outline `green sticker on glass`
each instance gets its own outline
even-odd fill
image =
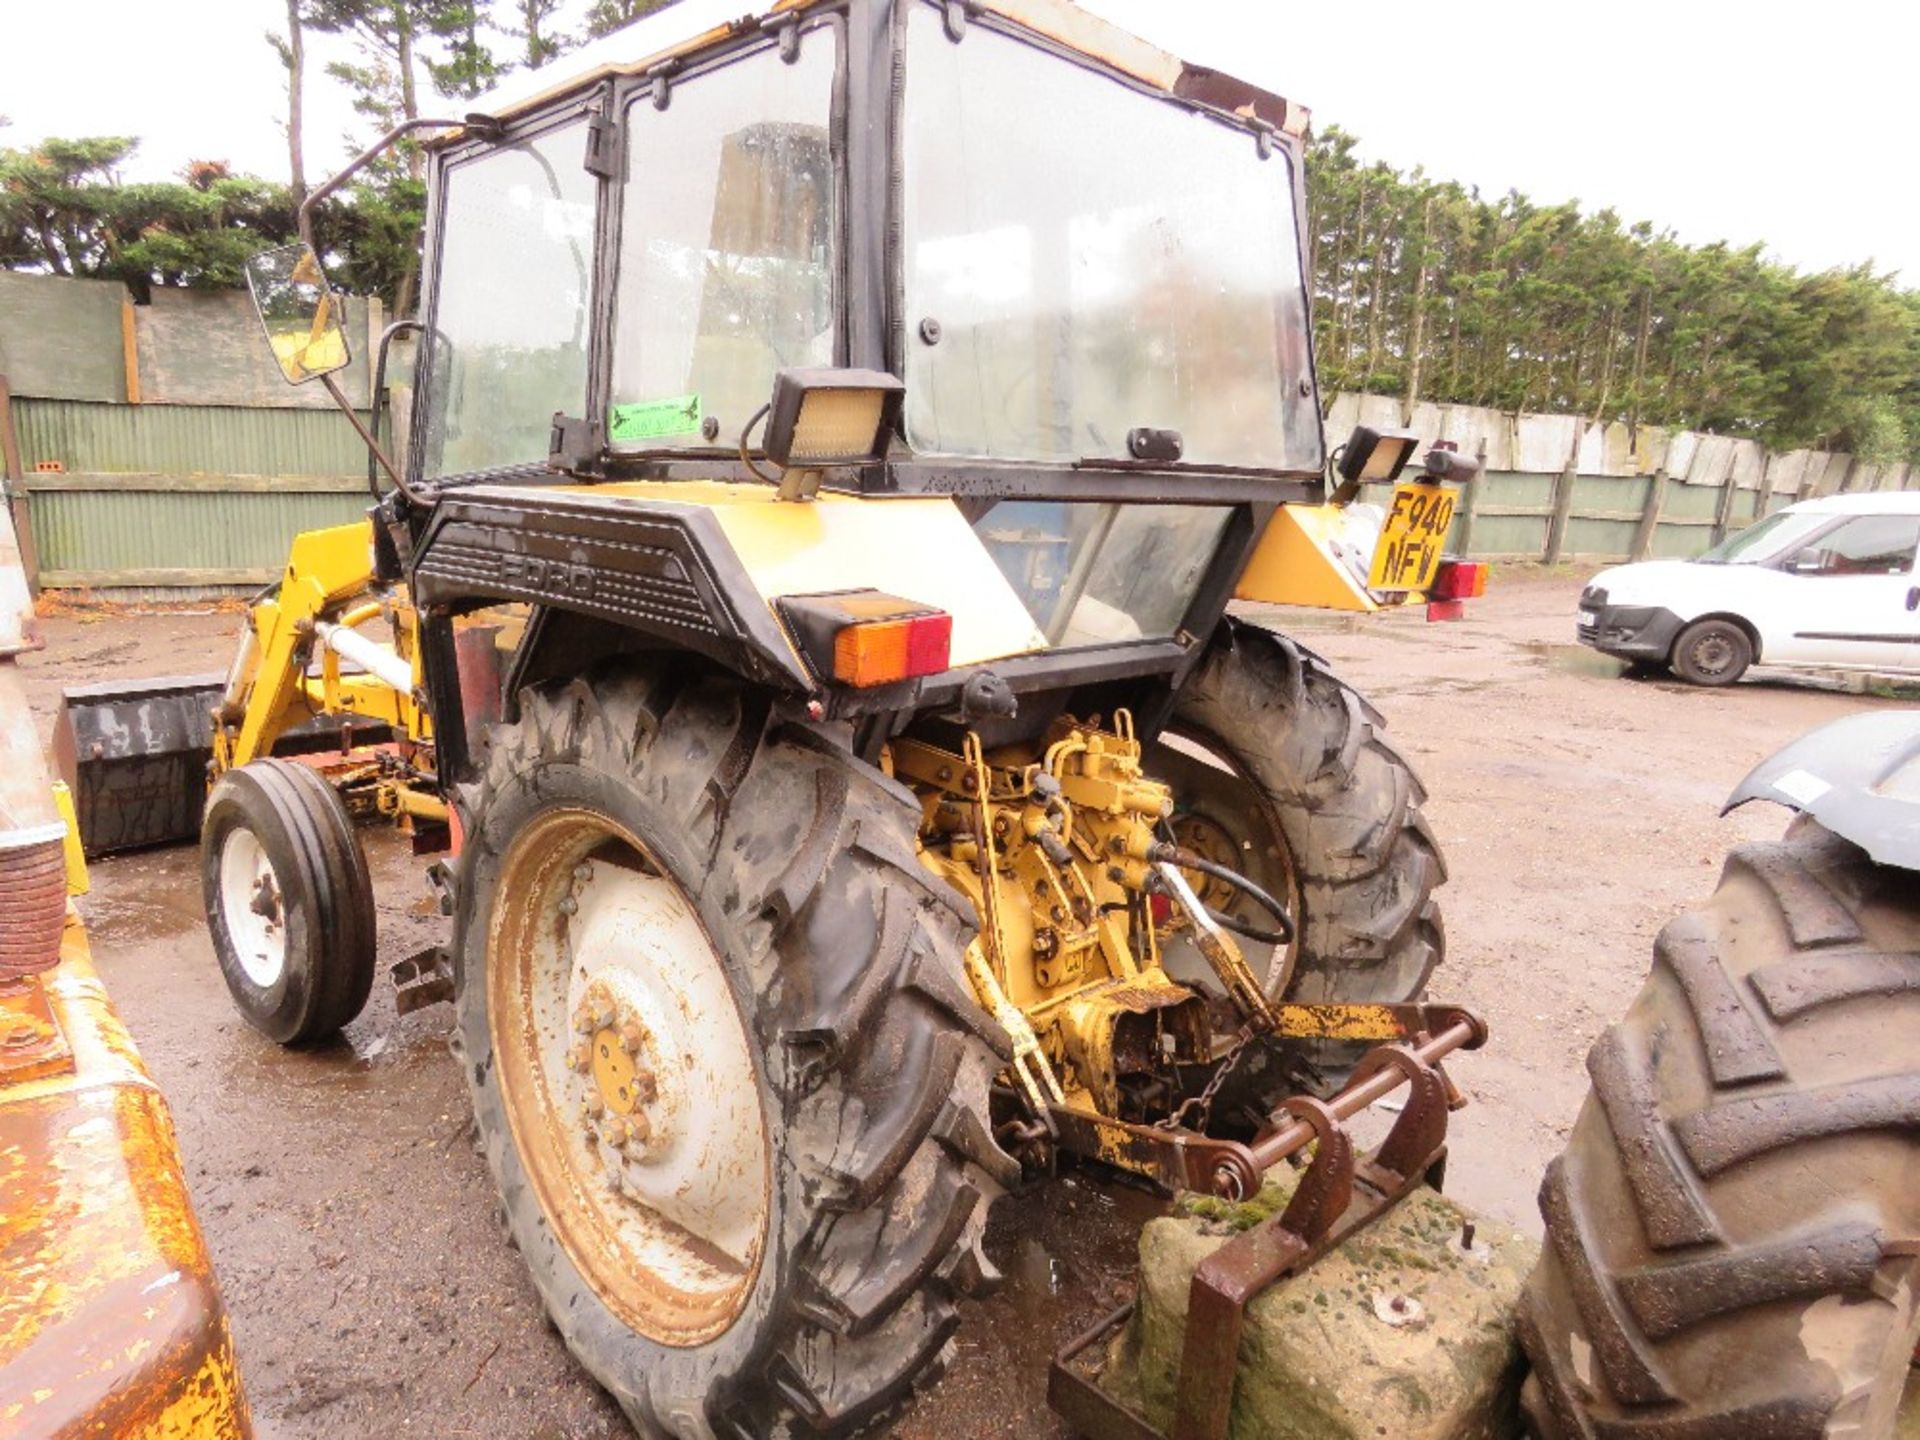
[[[701,429],[703,414],[701,398],[697,393],[663,399],[613,405],[611,412],[610,438],[613,443],[651,439],[697,432]]]

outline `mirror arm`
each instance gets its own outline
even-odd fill
[[[357,173],[405,134],[418,129],[468,129],[485,138],[496,138],[503,128],[490,117],[472,115],[460,120],[440,118],[417,117],[398,124],[354,158],[342,169],[309,193],[302,202],[297,215],[298,232],[302,241],[318,251],[313,235],[313,214],[319,202],[332,195]]]
[[[349,420],[364,443],[398,490],[412,503],[423,506],[425,498],[406,483],[375,437],[361,420],[351,401],[341,389],[330,372],[318,376],[337,405]]]

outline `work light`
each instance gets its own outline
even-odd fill
[[[1396,480],[1418,445],[1418,435],[1408,430],[1377,431],[1368,426],[1356,426],[1345,445],[1339,461],[1339,469],[1343,478],[1351,483],[1388,482]]]
[[[782,468],[865,464],[884,459],[905,391],[900,379],[888,373],[858,369],[785,369],[776,373],[764,444],[767,458]]]

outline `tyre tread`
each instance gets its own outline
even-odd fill
[[[1550,1242],[1523,1295],[1517,1329],[1535,1369],[1523,1401],[1539,1440],[1816,1440],[1838,1416],[1896,1398],[1920,1319],[1912,1295],[1916,1233],[1895,1166],[1863,1157],[1843,1183],[1844,1150],[1802,1148],[1882,1143],[1920,1131],[1920,1054],[1910,1049],[1874,1056],[1852,1038],[1846,999],[1914,995],[1910,950],[1920,928],[1912,887],[1888,885],[1866,856],[1811,825],[1779,844],[1745,846],[1731,854],[1714,901],[1662,930],[1653,973],[1628,1017],[1605,1032],[1588,1057],[1594,1088],[1565,1155],[1553,1162],[1540,1201]],[[1887,1353],[1903,1373],[1842,1394],[1834,1367],[1813,1359],[1802,1316],[1829,1300],[1883,1303]],[[1714,1356],[1740,1355],[1732,1374]],[[1801,1061],[1822,1074],[1794,1075]]]

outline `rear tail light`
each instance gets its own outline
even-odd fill
[[[1489,567],[1485,562],[1445,560],[1438,567],[1434,582],[1429,592],[1429,600],[1436,602],[1462,601],[1483,596],[1486,589]]]
[[[938,673],[948,668],[953,618],[945,612],[935,611],[900,619],[859,621],[842,627],[834,637],[833,672],[835,678],[854,687],[870,687]]]
[[[780,598],[776,605],[796,645],[818,677],[854,687],[870,688],[939,673],[949,669],[953,618],[945,611],[871,589],[829,594]]]

